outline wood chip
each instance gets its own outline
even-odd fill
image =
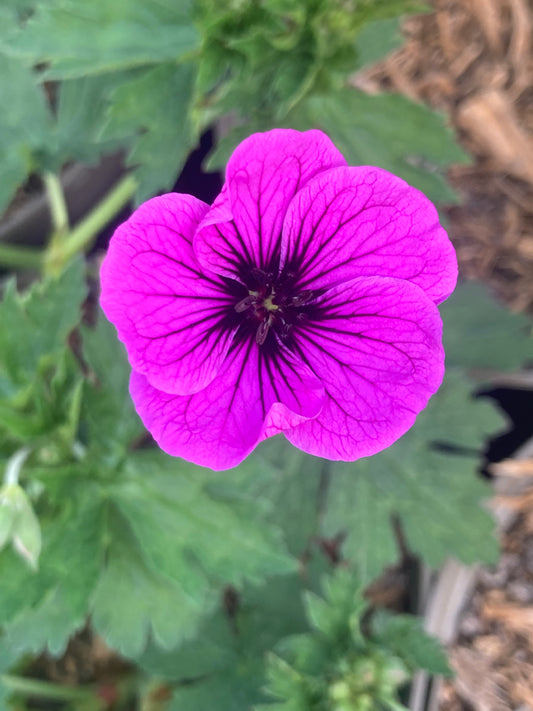
[[[523,129],[509,99],[499,90],[490,90],[477,93],[459,106],[456,116],[459,125],[473,136],[481,152],[485,154],[493,167],[527,181],[533,185],[533,140]]]

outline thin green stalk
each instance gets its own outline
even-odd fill
[[[35,697],[60,701],[78,701],[91,699],[95,697],[95,688],[71,687],[25,677],[7,674],[2,674],[0,677],[0,682],[10,693],[14,693],[29,697]]]
[[[127,175],[118,182],[111,190],[76,227],[72,229],[60,243],[52,240],[46,254],[45,261],[45,273],[55,275],[60,274],[64,267],[74,256],[90,247],[97,235],[120,211],[132,198],[137,188],[137,183],[133,175]]]
[[[62,239],[68,233],[69,227],[68,212],[64,192],[59,177],[53,173],[45,172],[43,178],[50,209],[53,229],[52,238]]]
[[[119,181],[105,197],[70,233],[65,246],[65,259],[69,260],[78,253],[87,249],[99,233],[120,211],[132,198],[138,186],[135,178],[131,175],[127,175]]]
[[[14,246],[0,243],[0,265],[11,268],[41,269],[43,264],[44,254],[42,250],[34,248],[21,246]]]

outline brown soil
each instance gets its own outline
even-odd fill
[[[371,72],[366,79],[368,85],[395,90],[445,112],[462,145],[472,157],[472,164],[453,167],[448,175],[461,197],[461,204],[447,209],[448,227],[458,252],[462,277],[484,280],[493,285],[502,298],[514,309],[533,312],[533,54],[532,49],[533,3],[529,0],[435,0],[435,12],[406,20],[404,30],[407,40],[404,47]]]
[[[463,147],[472,157],[471,165],[451,167],[449,177],[461,197],[461,204],[445,208],[450,235],[457,249],[462,277],[487,281],[512,309],[533,312],[533,0],[435,0],[433,13],[407,20],[404,27],[406,45],[362,79],[368,88],[395,90],[445,112]],[[450,652],[457,678],[443,687],[439,707],[441,711],[480,711],[533,710],[533,461],[522,463],[512,476],[532,475],[532,484],[512,504],[520,512],[513,527],[502,537],[502,556],[496,568],[482,571],[477,588],[462,619],[459,638]]]

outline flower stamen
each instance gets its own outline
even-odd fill
[[[237,313],[242,313],[244,312],[257,303],[257,294],[250,293],[250,294],[235,304],[234,308]]]
[[[255,340],[258,345],[263,345],[265,342],[270,328],[274,320],[272,315],[262,321],[259,325],[256,332],[256,336]]]

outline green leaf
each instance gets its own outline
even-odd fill
[[[175,61],[198,48],[198,37],[190,16],[190,2],[176,4],[167,0],[121,0],[110,3],[105,0],[97,0],[87,3],[82,0],[63,0],[63,2],[41,4],[19,32],[4,40],[5,50],[26,60],[29,64],[46,63],[49,67],[46,72],[47,78],[59,79],[76,78],[163,62],[170,60]]]
[[[252,503],[208,494],[213,475],[159,453],[146,451],[138,453],[128,461],[128,478],[113,487],[111,494],[113,504],[122,521],[111,535],[118,547],[109,552],[108,568],[99,583],[94,602],[94,623],[110,643],[126,654],[137,654],[144,645],[150,627],[156,644],[169,648],[191,633],[213,604],[212,589],[227,583],[242,584],[243,580],[259,580],[268,574],[285,572],[294,568],[294,563],[283,550],[279,533],[255,521]],[[117,589],[121,591],[122,606],[116,606]]]
[[[513,370],[533,361],[533,323],[525,314],[512,313],[492,296],[487,286],[477,283],[467,282],[459,285],[453,294],[440,308],[444,324],[444,341],[447,364],[465,368]]]
[[[111,520],[109,534],[112,538],[108,553],[106,565],[99,578],[92,602],[94,628],[103,636],[107,643],[126,655],[138,654],[145,647],[148,636],[153,637],[155,643],[165,648],[171,648],[184,637],[191,634],[208,603],[206,583],[192,566],[182,565],[182,583],[170,579],[148,563],[138,546],[150,545],[150,539],[139,540],[135,538],[129,529],[132,522],[125,518],[115,515]],[[149,500],[145,504],[147,510],[151,508]],[[169,536],[164,543],[169,548]]]
[[[113,73],[104,75],[82,77],[61,82],[57,88],[58,96],[55,120],[45,144],[42,148],[38,160],[40,167],[57,173],[66,162],[76,160],[87,163],[96,163],[103,154],[112,152],[122,145],[118,140],[104,140],[101,135],[105,124],[105,116],[109,103],[109,94],[124,81],[124,73]],[[123,142],[125,137],[119,136]]]
[[[295,563],[285,552],[279,531],[256,516],[256,503],[225,491],[223,496],[211,492],[217,475],[169,457],[155,450],[132,453],[120,469],[102,471],[102,463],[83,461],[64,472],[64,496],[57,488],[42,516],[43,546],[38,574],[22,570],[8,549],[0,553],[0,569],[4,582],[0,594],[1,621],[12,644],[20,651],[37,651],[46,646],[54,655],[62,652],[69,636],[91,616],[95,629],[114,647],[127,656],[140,653],[150,638],[158,645],[169,649],[193,633],[213,607],[218,591],[226,584],[243,585],[246,580],[260,581],[267,575],[294,571]],[[26,476],[40,477],[46,489],[46,468],[27,469]],[[56,504],[61,501],[62,512],[57,515]]]
[[[109,119],[103,133],[103,138],[114,139],[132,138],[132,147],[128,155],[128,165],[138,166],[136,173],[139,184],[137,198],[139,202],[152,196],[159,191],[168,189],[172,186],[184,163],[188,153],[198,139],[190,118],[194,79],[194,68],[192,64],[177,65],[173,62],[168,62],[154,68],[143,69],[122,85],[112,94],[112,103],[109,113]]]
[[[324,475],[327,465],[319,458],[310,457],[291,445],[281,434],[264,442],[237,468],[227,473],[224,478],[224,484],[238,489],[254,500],[269,502],[269,509],[266,515],[268,521],[281,528],[288,548],[294,556],[299,557],[307,555],[313,537],[318,535],[320,528],[321,502]]]
[[[219,609],[205,621],[194,639],[184,644],[174,652],[166,654],[152,647],[138,660],[142,668],[160,678],[173,681],[174,693],[168,708],[173,711],[212,711],[214,698],[218,707],[228,711],[248,711],[254,704],[265,700],[263,692],[265,655],[283,636],[303,631],[306,627],[301,600],[301,581],[295,576],[273,578],[264,587],[247,586],[239,596],[234,614],[229,614],[225,609]]]
[[[0,54],[0,95],[4,98],[2,111],[0,113],[0,213],[4,210],[17,188],[34,168],[35,162],[35,155],[43,146],[51,124],[51,118],[42,89],[39,85],[33,72],[18,60]]]
[[[399,18],[386,18],[365,24],[358,35],[356,44],[357,52],[357,65],[354,69],[358,69],[374,63],[381,59],[390,52],[400,47],[403,41],[401,30],[401,22]]]
[[[84,266],[82,260],[76,260],[56,279],[49,279],[35,285],[27,292],[21,295],[17,293],[14,281],[10,281],[5,289],[3,301],[0,305],[0,380],[9,382],[14,387],[25,385],[37,376],[39,366],[44,357],[57,357],[67,347],[67,335],[78,323],[81,317],[80,308],[87,291],[84,275]],[[5,391],[7,385],[3,382],[0,391]]]
[[[330,488],[325,519],[325,533],[332,536],[342,530],[348,533],[344,553],[355,565],[365,582],[369,582],[398,557],[391,526],[391,514],[400,514],[410,547],[432,567],[438,567],[450,555],[468,563],[479,561],[490,563],[496,559],[498,550],[492,517],[484,510],[483,503],[491,492],[476,472],[485,438],[501,427],[502,419],[488,402],[472,399],[470,385],[460,374],[449,371],[442,387],[419,416],[413,428],[390,448],[374,456],[352,464],[332,463]]]
[[[438,640],[428,635],[423,629],[421,619],[411,615],[391,614],[381,610],[375,613],[372,618],[372,638],[376,643],[389,649],[409,665],[412,670],[423,669],[433,674],[450,676],[451,672],[445,653]]]
[[[328,95],[310,97],[288,118],[288,124],[300,129],[319,128],[328,134],[350,165],[375,165],[400,176],[410,184],[421,190],[433,201],[454,201],[457,197],[445,180],[444,169],[452,163],[465,162],[466,155],[453,139],[453,134],[445,125],[443,117],[422,105],[396,94],[369,95],[354,89],[344,89]]]
[[[20,654],[29,651],[36,653],[47,647],[55,655],[62,654],[70,635],[85,623],[88,612],[89,599],[102,562],[102,538],[105,534],[104,510],[97,496],[97,488],[91,487],[83,490],[85,500],[81,501],[79,493],[65,506],[62,514],[42,521],[43,547],[38,572],[31,572],[7,550],[0,554],[0,567],[4,581],[0,594],[1,620],[10,648]]]
[[[129,391],[129,382],[131,371],[124,347],[117,338],[115,329],[100,311],[95,329],[83,328],[82,332],[84,357],[88,366],[94,375],[86,381],[82,407],[82,417],[85,427],[85,438],[93,458],[112,464],[122,459],[127,448],[145,433],[144,427],[134,408]]]
[[[276,655],[269,655],[267,693],[277,701],[273,706],[259,706],[262,711],[272,708],[287,711],[306,711],[310,709],[339,709],[352,711],[387,708],[400,708],[397,699],[398,689],[409,679],[408,658],[413,661],[412,670],[416,669],[418,661],[424,662],[421,656],[423,646],[433,654],[433,661],[437,665],[435,647],[414,625],[403,624],[406,630],[405,649],[395,650],[397,638],[393,629],[387,630],[389,635],[367,637],[361,633],[362,619],[368,616],[368,603],[364,600],[361,580],[350,570],[338,569],[325,580],[324,596],[306,595],[307,614],[313,628],[310,632],[284,638],[275,646]]]
[[[433,201],[455,201],[457,197],[445,180],[445,169],[449,164],[464,162],[467,156],[455,142],[441,115],[402,96],[394,94],[368,95],[355,89],[348,88],[317,95],[308,96],[276,125],[303,130],[318,128],[326,132],[345,157],[349,165],[374,165],[394,173],[422,191]],[[237,145],[250,133],[266,130],[273,127],[268,118],[256,118],[231,130],[219,143],[208,159],[207,166],[209,170],[222,168]]]
[[[349,633],[355,641],[360,642],[360,637],[358,621],[368,605],[363,596],[363,586],[358,572],[355,576],[353,571],[348,569],[337,569],[333,575],[324,578],[322,596],[308,591],[305,595],[306,613],[311,626],[326,638],[333,642],[341,640]],[[354,620],[358,620],[356,624],[352,624]]]
[[[200,561],[204,569],[221,582],[239,585],[246,579],[258,581],[269,575],[291,572],[295,569],[295,562],[286,554],[277,526],[266,526],[255,510],[262,502],[225,490],[221,496],[213,485],[218,477],[212,473],[158,452],[140,451],[126,463],[130,474],[123,488],[117,489],[117,504],[122,513],[126,516],[146,555],[157,569],[178,580],[184,580],[183,570],[189,554]],[[173,540],[173,548],[170,552],[164,542]]]
[[[55,87],[54,104],[57,108],[53,117],[43,88],[40,84],[38,75],[17,58],[0,56],[0,93],[9,98],[0,117],[0,213],[18,188],[31,172],[51,171],[58,173],[64,164],[74,159],[95,164],[104,153],[116,150],[121,144],[116,141],[103,141],[100,136],[103,126],[110,90],[124,80],[121,73],[66,81]]]

